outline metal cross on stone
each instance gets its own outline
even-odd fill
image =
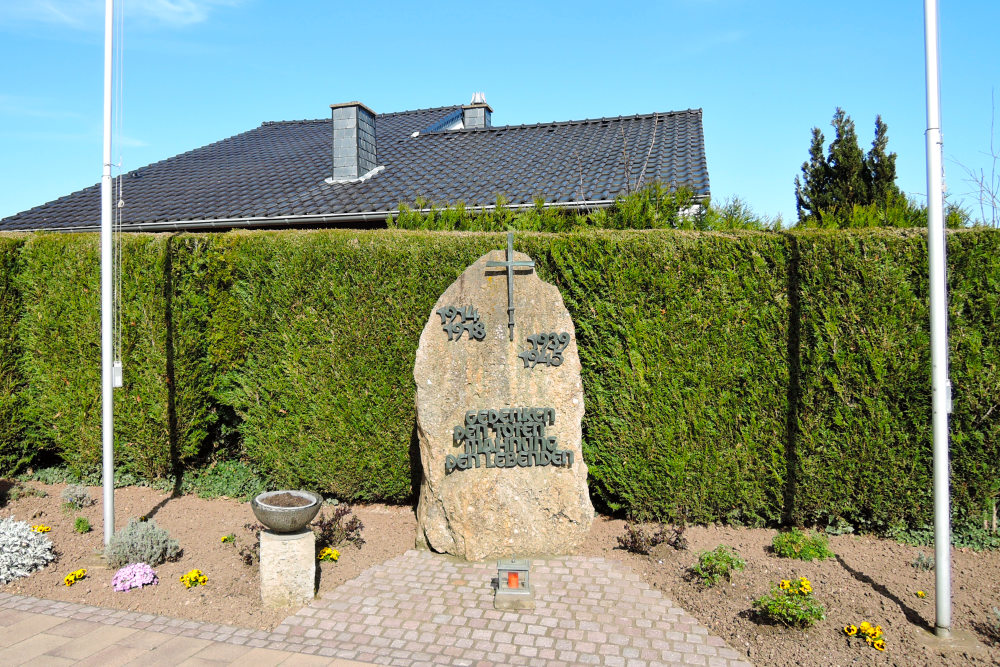
[[[510,341],[514,341],[514,313],[513,290],[514,267],[525,267],[534,268],[534,262],[530,260],[526,261],[514,261],[513,240],[513,232],[508,232],[506,261],[501,262],[493,261],[487,261],[487,267],[506,267],[508,283],[508,308]]]

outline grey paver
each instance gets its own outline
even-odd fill
[[[25,639],[0,650],[0,664],[7,666],[23,665],[38,660],[49,647],[56,647],[73,640],[70,638],[66,638],[47,633],[41,633]]]
[[[621,563],[590,556],[534,561],[532,573],[537,609],[523,612],[495,611],[490,580],[496,574],[495,563],[464,563],[426,552],[411,551],[368,570],[289,617],[271,632],[0,594],[0,652],[4,664],[28,663],[39,653],[29,640],[45,632],[68,641],[50,643],[42,659],[58,665],[77,660],[102,667],[129,664],[151,667],[158,664],[182,665],[237,664],[242,667],[385,664],[414,665],[634,665],[685,664],[742,667],[750,663]],[[72,639],[87,636],[87,643]]]

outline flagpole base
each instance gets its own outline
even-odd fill
[[[968,631],[960,629],[935,627],[933,632],[923,628],[919,629],[916,634],[919,644],[927,651],[932,651],[947,658],[954,654],[955,664],[959,664],[962,653],[986,659],[989,655],[986,646],[979,641],[976,635]]]

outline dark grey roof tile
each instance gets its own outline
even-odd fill
[[[549,202],[609,200],[636,184],[660,181],[672,187],[686,186],[701,196],[709,193],[700,110],[585,120],[449,131],[441,130],[461,114],[458,106],[377,115],[378,163],[386,168],[366,181],[328,184],[332,158],[330,120],[267,122],[255,129],[129,172],[123,179],[124,226],[158,221],[179,222],[213,219],[287,217],[343,213],[388,212],[421,196],[439,205],[462,201],[468,206],[492,205],[500,192],[513,204],[529,204],[539,195]],[[0,230],[93,228],[100,225],[100,191],[95,185],[0,221]]]

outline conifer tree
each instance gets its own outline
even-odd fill
[[[802,164],[802,177],[795,179],[796,204],[800,224],[807,221],[822,224],[824,217],[841,218],[855,206],[868,206],[873,204],[883,207],[906,202],[895,182],[895,153],[887,152],[888,139],[887,126],[878,115],[875,125],[875,137],[870,150],[866,156],[859,146],[854,122],[841,108],[837,108],[831,123],[835,132],[835,138],[830,144],[827,156],[823,155],[824,137],[818,128],[813,128],[808,161]]]
[[[837,107],[832,123],[835,130],[835,139],[831,142],[827,161],[830,171],[830,193],[835,208],[844,205],[851,205],[855,203],[865,204],[869,202],[869,195],[866,184],[864,155],[858,144],[858,139],[853,120],[841,109]]]
[[[813,127],[812,132],[812,139],[809,151],[810,160],[802,165],[803,181],[796,176],[795,183],[797,212],[800,220],[813,215],[819,215],[820,211],[830,208],[831,200],[829,196],[830,169],[823,155],[825,138],[820,129]]]
[[[875,123],[875,137],[870,150],[865,160],[866,173],[871,200],[875,202],[883,202],[890,203],[902,197],[902,193],[895,184],[896,173],[895,168],[896,154],[886,152],[888,141],[886,124],[882,121],[881,116],[877,116]]]

